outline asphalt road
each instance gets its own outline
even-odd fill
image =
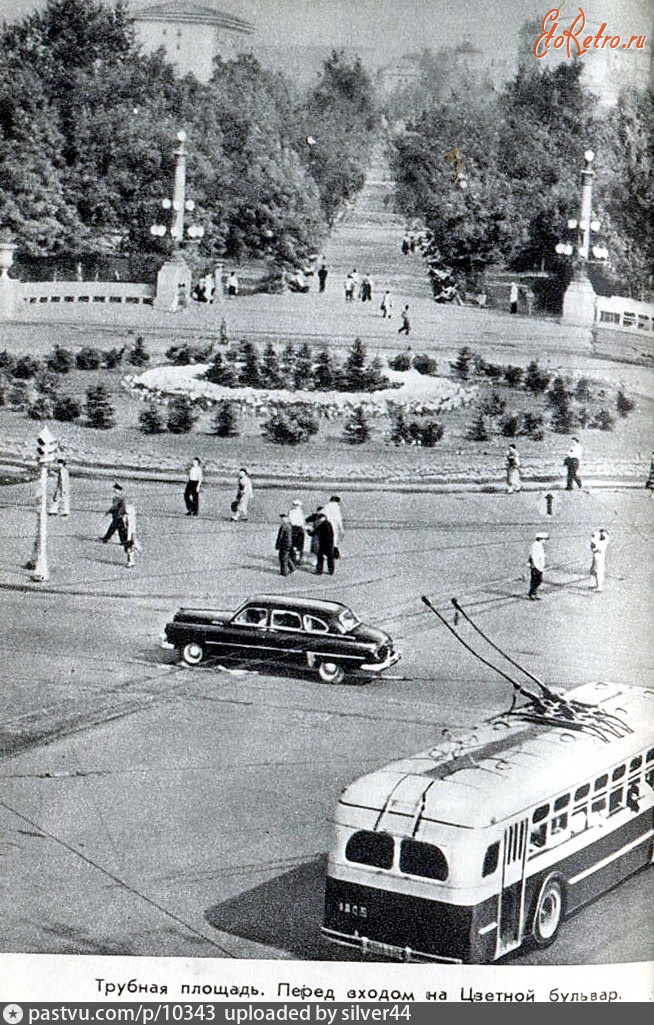
[[[319,938],[325,857],[330,841],[329,817],[343,785],[377,765],[429,745],[445,727],[468,726],[510,705],[509,686],[466,652],[419,600],[426,593],[445,611],[455,595],[499,645],[548,683],[567,688],[592,679],[622,679],[651,687],[651,550],[653,505],[644,493],[558,493],[554,516],[546,518],[536,495],[418,495],[342,491],[346,532],[336,576],[318,581],[304,568],[288,579],[278,576],[272,549],[279,513],[297,493],[309,510],[325,495],[260,490],[249,523],[230,524],[225,515],[230,496],[225,489],[207,489],[198,521],[184,517],[180,490],[170,485],[134,484],[142,549],[135,570],[126,570],[119,547],[98,545],[109,484],[75,480],[71,519],[49,521],[51,581],[33,586],[21,565],[29,553],[34,526],[30,485],[2,488],[0,522],[5,539],[0,567],[0,599],[4,629],[4,710],[0,735],[2,889],[0,893],[0,950],[43,952],[340,960]],[[183,668],[156,644],[165,620],[181,603],[233,608],[245,596],[262,591],[332,597],[345,601],[367,621],[387,628],[403,650],[403,660],[382,678],[364,685],[325,686],[315,677],[251,669]],[[650,872],[636,876],[569,920],[552,949],[511,957],[514,963],[589,963],[648,959],[653,955]],[[525,601],[526,553],[535,531],[545,526],[551,535],[542,603]],[[611,531],[606,592],[600,596],[588,590],[589,536],[601,524]]]

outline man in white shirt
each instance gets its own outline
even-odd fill
[[[528,596],[530,600],[540,600],[537,592],[543,580],[543,576],[545,565],[545,558],[544,541],[549,540],[549,536],[544,533],[538,533],[530,548],[529,555],[530,577],[530,585]]]
[[[344,532],[344,527],[340,503],[340,497],[333,494],[323,508],[323,513],[332,525],[334,534],[334,545],[337,549],[342,539]]]
[[[200,459],[195,456],[187,472],[187,481],[184,493],[184,499],[188,516],[198,516],[199,512],[199,493],[203,478],[203,473]]]
[[[580,489],[583,485],[579,476],[580,461],[583,453],[583,448],[577,437],[572,437],[572,444],[564,461],[567,468],[567,473],[566,490],[572,490],[575,482]]]

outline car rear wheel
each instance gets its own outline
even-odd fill
[[[191,666],[195,666],[201,663],[204,659],[206,655],[204,646],[198,642],[188,642],[181,650],[181,656],[184,662]]]
[[[318,672],[320,677],[323,682],[331,684],[340,684],[343,680],[345,676],[345,672],[343,668],[334,662],[321,662],[318,668]]]
[[[558,932],[563,917],[564,905],[564,899],[563,888],[559,879],[554,876],[549,876],[544,882],[537,901],[532,928],[532,935],[535,942],[539,947],[546,947],[553,943]]]

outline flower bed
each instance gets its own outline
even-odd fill
[[[415,370],[403,371],[385,370],[384,375],[396,386],[373,392],[353,392],[294,390],[281,389],[271,390],[217,385],[201,379],[207,369],[206,365],[195,364],[187,366],[163,366],[124,378],[124,386],[139,399],[152,402],[167,402],[170,398],[182,395],[189,397],[192,403],[201,409],[208,409],[222,400],[232,400],[255,414],[264,416],[276,410],[300,404],[311,405],[316,413],[328,419],[350,414],[354,408],[362,407],[366,415],[374,417],[386,416],[398,410],[418,416],[438,414],[454,410],[471,402],[477,394],[477,386],[466,386],[446,378],[421,375]]]

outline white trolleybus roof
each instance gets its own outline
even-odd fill
[[[625,685],[593,683],[578,687],[562,696],[555,718],[529,704],[493,718],[456,739],[448,739],[423,752],[389,764],[352,782],[341,794],[339,819],[348,808],[360,827],[367,811],[375,813],[365,825],[373,830],[381,810],[414,818],[419,806],[421,821],[478,829],[499,824],[556,795],[631,757],[636,751],[654,745],[654,691]],[[575,710],[566,722],[567,708]]]

